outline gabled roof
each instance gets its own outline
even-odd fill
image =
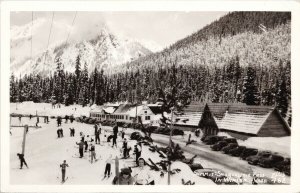
[[[216,121],[217,125],[220,130],[226,130],[251,134],[257,134],[272,111],[262,114],[258,114],[247,112],[235,112],[229,113],[231,112],[226,112],[224,116],[221,120]]]
[[[116,110],[114,113],[117,114],[125,114],[133,107],[135,106],[132,104],[121,104]]]
[[[187,112],[182,115],[178,116],[177,116],[174,118],[178,120],[174,123],[174,125],[191,126],[198,126],[199,123],[202,116],[202,112]]]
[[[115,107],[109,106],[111,107],[107,107],[103,109],[104,112],[108,114],[110,114],[114,113],[117,107]]]
[[[162,112],[161,106],[157,106],[156,104],[156,106],[152,105],[148,105],[148,106],[155,115],[163,113]]]
[[[90,111],[90,112],[95,113],[99,113],[103,111],[104,107],[105,106],[96,106],[95,108]]]

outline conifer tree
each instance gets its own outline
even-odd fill
[[[245,78],[244,77],[243,93],[244,97],[243,98],[243,102],[247,104],[248,105],[258,105],[259,103],[258,92],[257,85],[255,81],[256,81],[256,75],[255,68],[251,66],[248,66],[247,70],[247,74]]]

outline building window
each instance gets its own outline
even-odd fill
[[[147,111],[144,111],[145,114],[147,114]]]
[[[145,116],[145,120],[150,120],[150,116]]]

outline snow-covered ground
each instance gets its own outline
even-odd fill
[[[30,128],[26,138],[25,158],[28,164],[30,169],[26,168],[22,170],[19,169],[19,161],[16,154],[21,152],[23,133],[23,128],[17,127],[13,127],[11,131],[12,135],[10,139],[10,182],[13,184],[59,184],[61,175],[59,165],[65,159],[70,166],[67,170],[68,179],[66,184],[111,184],[115,171],[115,164],[112,165],[112,170],[113,176],[109,179],[102,180],[105,167],[105,161],[110,154],[120,157],[120,152],[119,148],[113,148],[106,142],[102,133],[101,138],[102,145],[96,145],[96,152],[99,159],[96,163],[90,164],[87,152],[85,159],[75,158],[74,155],[79,155],[76,143],[80,140],[79,135],[80,131],[90,135],[94,132],[93,125],[89,125],[76,122],[70,123],[63,123],[61,127],[64,131],[64,138],[57,138],[56,132],[57,128],[55,119],[50,119],[50,124],[45,124],[42,119],[39,124],[42,128],[37,129]],[[60,109],[52,109],[51,104],[42,103],[38,104],[29,102],[19,104],[11,104],[11,113],[34,114],[37,112],[40,116],[45,114],[53,116],[69,114],[75,114],[73,116],[88,115],[91,107],[87,107],[83,108],[79,105],[66,107],[62,105]],[[182,171],[171,176],[171,184],[181,184],[182,179],[186,181],[190,180],[196,184],[215,184],[210,180],[199,177],[191,171],[187,165],[181,162],[173,162],[172,169],[178,168]],[[244,145],[254,147],[250,144],[254,144],[261,149],[273,150],[269,146],[277,147],[276,152],[284,152],[289,153],[289,137],[284,138],[278,138],[264,140],[257,138],[251,138],[243,142],[238,141]],[[246,162],[230,156],[224,155],[219,152],[213,152],[215,156],[222,157],[224,161],[236,164],[252,169],[256,172],[261,172],[270,175],[274,174],[274,170],[248,166]],[[221,164],[202,157],[199,157],[194,160],[207,168],[217,168],[229,174],[234,174],[236,171]],[[20,122],[18,118],[11,118],[11,124],[16,125],[35,125],[36,118],[31,119],[23,117]],[[197,144],[188,146],[193,149],[211,154],[209,147],[200,143],[198,138],[191,133],[192,138],[198,142]],[[150,157],[155,162],[159,162],[162,158],[148,150],[148,147],[143,147],[142,155],[147,161]],[[153,172],[156,184],[167,184],[167,175],[160,177],[160,172]],[[187,133],[183,136],[174,136],[173,139],[183,147],[190,133]],[[126,160],[120,159],[120,168],[135,165],[132,159]],[[168,141],[168,136],[153,134],[156,141]],[[76,131],[75,137],[70,137],[69,132],[69,127],[74,127]],[[127,137],[133,130],[128,128],[126,131]],[[136,141],[129,141],[129,145],[133,147]],[[111,127],[104,127],[107,132],[111,132]],[[192,157],[192,154],[185,153],[187,158]],[[118,147],[121,147],[121,141],[119,141]],[[130,156],[134,159],[134,154]],[[287,177],[288,182],[290,177]]]
[[[67,170],[68,179],[66,184],[111,184],[115,171],[115,166],[113,162],[112,167],[112,177],[108,179],[102,180],[104,173],[105,165],[105,161],[111,153],[115,159],[116,156],[120,157],[120,152],[119,148],[112,148],[110,143],[105,142],[103,133],[101,138],[102,145],[96,145],[96,154],[99,160],[93,164],[89,162],[88,153],[85,153],[85,159],[76,158],[74,155],[79,155],[76,143],[80,140],[79,132],[83,132],[87,135],[92,135],[94,130],[92,125],[88,125],[76,122],[70,123],[63,123],[61,127],[64,131],[64,138],[57,138],[56,130],[57,128],[55,119],[51,119],[49,124],[41,123],[42,128],[37,129],[30,128],[26,138],[25,157],[26,161],[29,166],[28,170],[25,166],[21,171],[19,168],[19,161],[16,154],[21,152],[22,148],[23,132],[23,128],[17,127],[12,128],[12,135],[10,141],[10,180],[12,184],[60,184],[61,174],[59,164],[66,160],[70,166]],[[181,184],[182,177],[186,181],[191,180],[197,184],[214,184],[210,180],[196,176],[186,164],[175,162],[172,167],[181,169],[181,172],[172,176],[171,180],[172,184]],[[155,163],[161,159],[158,154],[152,153],[147,146],[143,147],[142,155],[147,161],[150,157]],[[152,171],[156,184],[167,184],[167,175],[160,177],[160,172]],[[127,160],[121,159],[118,166],[121,168],[135,165],[132,159]],[[35,123],[35,118],[22,118],[20,125]],[[69,127],[74,127],[76,131],[75,137],[69,137]],[[12,123],[18,126],[19,122],[18,118],[12,118]],[[137,142],[129,140],[129,145],[132,146]],[[119,141],[118,147],[121,147],[121,141]]]

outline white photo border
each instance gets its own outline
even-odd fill
[[[1,116],[0,118],[1,128],[1,192],[273,192],[300,192],[300,129],[300,90],[297,83],[300,83],[300,79],[297,75],[300,71],[300,54],[300,43],[299,39],[300,29],[300,1],[283,0],[239,1],[220,0],[202,1],[177,1],[171,0],[155,1],[143,0],[139,1],[119,0],[114,0],[110,1],[1,1],[1,8],[1,82]],[[11,185],[9,182],[9,126],[9,114],[10,110],[9,99],[10,57],[10,13],[16,11],[289,11],[292,13],[291,54],[291,73],[292,83],[291,87],[292,107],[291,158],[292,162],[291,181],[291,185],[260,185],[256,186],[250,185],[237,186],[204,185],[184,186],[180,185],[164,186],[159,185],[151,186],[123,186],[97,185],[69,185],[65,186],[57,185]]]

